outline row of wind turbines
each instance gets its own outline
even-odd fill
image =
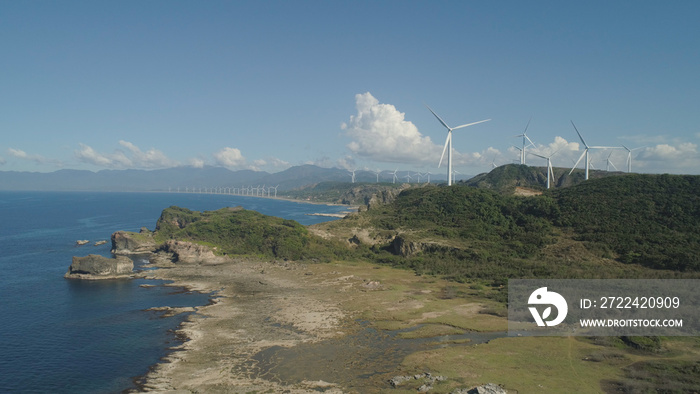
[[[185,187],[184,193],[211,194],[220,194],[244,196],[267,197],[277,197],[277,189],[279,185],[266,187],[265,185],[251,186],[231,187]],[[177,193],[182,193],[181,188],[177,186]],[[169,187],[168,191],[173,193],[173,189]],[[274,189],[274,194],[271,193]]]
[[[447,170],[448,186],[452,185],[454,178],[454,173],[452,170],[452,131],[492,120],[488,119],[452,127],[451,127],[436,114],[430,107],[426,105],[427,108],[448,131],[444,149],[438,165],[440,167],[447,151]],[[631,149],[623,145],[619,147],[607,146],[589,146],[585,141],[572,120],[571,123],[574,128],[585,149],[569,173],[570,174],[576,169],[582,159],[585,157],[585,180],[589,180],[589,166],[590,168],[589,150],[594,149],[624,149],[628,152],[626,165],[628,173],[632,171],[632,151],[643,148],[641,147]],[[551,159],[558,151],[556,151],[547,156],[532,152],[528,152],[527,148],[536,146],[527,135],[527,131],[531,118],[527,124],[523,133],[514,137],[522,137],[522,148],[513,146],[520,151],[520,164],[526,164],[526,156],[529,154],[547,160],[547,188],[550,188],[550,181],[554,183],[554,177]],[[617,171],[617,169],[610,160],[612,152],[608,155],[606,164],[608,171],[611,164]],[[492,167],[496,167],[495,163],[492,162]]]

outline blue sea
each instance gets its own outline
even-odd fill
[[[99,281],[68,280],[63,278],[74,256],[93,254],[110,256],[110,235],[117,230],[137,231],[143,226],[153,229],[162,209],[174,205],[196,210],[213,210],[230,206],[240,206],[266,214],[295,220],[305,225],[331,220],[327,217],[309,216],[308,213],[336,213],[344,211],[346,207],[306,204],[274,199],[210,194],[156,193],[0,192],[0,336],[0,392],[106,393],[116,392],[135,387],[134,378],[142,376],[167,353],[167,349],[180,343],[173,333],[185,316],[166,317],[145,309],[162,306],[195,306],[208,304],[209,295],[163,286],[164,282],[143,279]],[[89,245],[76,246],[75,241],[80,239],[91,240]],[[108,240],[105,245],[93,246],[98,240]]]

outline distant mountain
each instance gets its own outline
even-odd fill
[[[350,173],[346,170],[335,168],[324,168],[312,165],[301,165],[273,174],[267,172],[247,170],[232,171],[224,168],[207,166],[202,168],[183,167],[155,170],[104,170],[96,172],[81,170],[59,170],[51,173],[0,171],[0,190],[72,191],[168,191],[200,189],[251,186],[279,186],[278,191],[289,190],[328,181],[347,182],[351,180]],[[368,171],[356,171],[356,181],[376,181],[376,174]],[[380,179],[388,180],[391,175],[384,173]]]

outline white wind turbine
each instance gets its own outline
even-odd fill
[[[407,173],[405,177],[407,179],[407,183],[410,183],[410,180],[413,178],[410,176],[410,172],[407,171]]]
[[[618,170],[614,164],[610,159],[611,155],[612,155],[613,151],[611,151],[606,160],[606,171],[609,172],[609,168],[612,164],[612,167],[616,170],[614,171],[618,171]]]
[[[377,169],[376,173],[375,171],[376,177],[376,183],[379,183],[379,176],[381,172],[380,169]]]
[[[430,172],[428,172],[424,175],[427,175],[427,182],[425,182],[429,184],[430,182],[430,176],[432,173]]]
[[[628,148],[624,145],[622,145],[623,148],[628,151],[627,162],[626,161],[627,167],[627,172],[630,173],[631,173],[632,169],[632,151],[643,148],[645,147],[639,147],[630,149]]]
[[[588,146],[577,129],[572,120],[571,122],[581,141],[585,147],[584,151],[577,161],[572,169],[569,174],[570,175],[577,166],[581,160],[585,155],[585,180],[589,180],[589,168],[590,164],[589,157],[589,149],[617,149],[616,147],[596,146]]]
[[[398,169],[397,169],[392,173],[393,177],[393,182],[391,183],[396,183],[397,178],[398,180],[397,173]]]
[[[481,123],[492,120],[488,119],[467,124],[465,124],[455,127],[451,127],[446,124],[431,108],[426,105],[429,110],[448,131],[448,133],[445,144],[440,161],[438,167],[440,167],[446,151],[447,151],[447,157],[448,165],[447,172],[448,182],[448,186],[452,185],[453,178],[452,169],[452,131],[458,129]]]
[[[550,187],[550,178],[552,183],[554,183],[554,177],[553,170],[551,162],[551,158],[559,151],[555,151],[555,152],[548,156],[545,156],[537,154],[532,152],[528,152],[528,153],[533,155],[547,160],[547,189],[551,188]]]
[[[522,148],[517,148],[519,149],[521,153],[520,164],[525,165],[526,163],[526,150],[528,146],[530,146],[537,147],[527,135],[526,133],[530,123],[531,119],[527,122],[525,129],[523,133],[515,136],[513,137],[522,137]],[[529,144],[525,143],[529,141]]]
[[[348,171],[350,176],[351,176],[352,183],[355,183],[355,178],[356,174],[355,176],[356,169],[351,170],[353,171]]]

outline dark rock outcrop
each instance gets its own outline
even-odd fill
[[[157,248],[157,244],[153,239],[151,233],[135,233],[123,231],[117,231],[111,235],[112,247],[112,253],[121,255],[144,254],[154,252]]]
[[[118,256],[114,259],[92,254],[84,257],[73,257],[72,263],[64,277],[68,278],[97,280],[98,279],[104,279],[127,278],[133,274],[133,264],[132,260],[124,256]]]

